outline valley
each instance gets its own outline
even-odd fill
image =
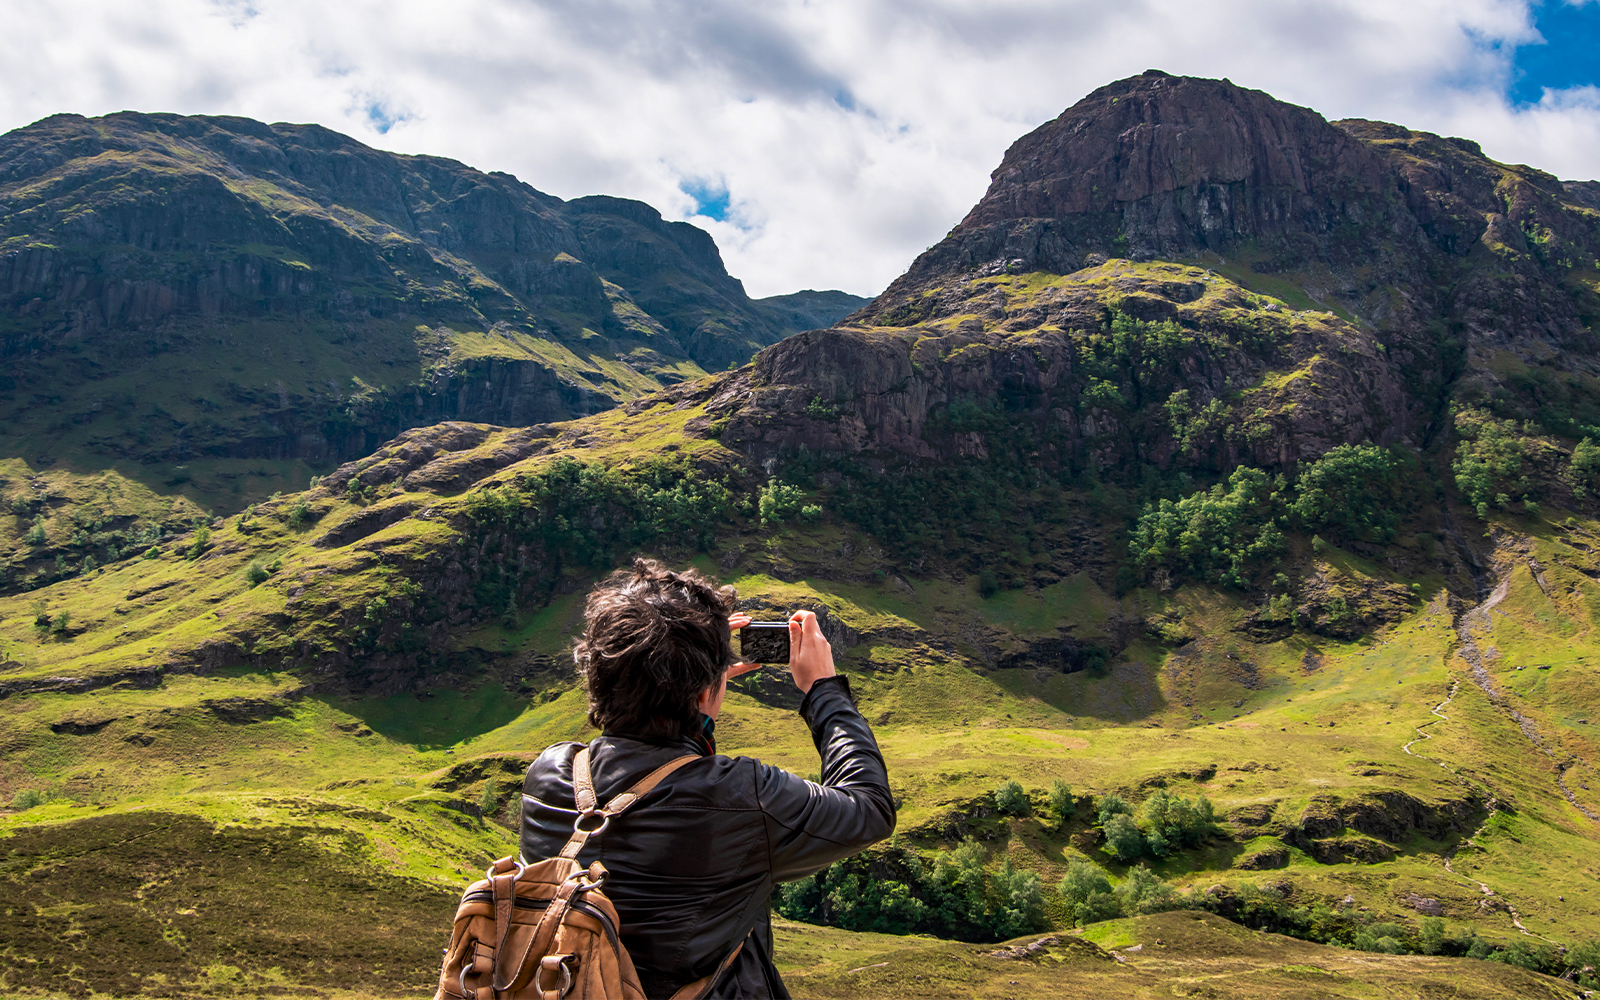
[[[551,411],[529,420],[429,411],[302,481],[288,476],[220,511],[123,466],[41,468],[22,446],[0,468],[0,545],[10,545],[0,617],[0,882],[7,884],[0,984],[9,993],[389,996],[429,989],[456,893],[493,859],[514,851],[520,771],[548,742],[591,736],[569,657],[585,591],[633,552],[694,565],[734,585],[751,610],[816,609],[887,758],[900,821],[893,840],[780,898],[779,962],[795,995],[1338,996],[1580,996],[1600,940],[1600,696],[1600,402],[1596,379],[1600,213],[1589,185],[1489,161],[1469,143],[1373,122],[1335,122],[1231,84],[1150,73],[1105,87],[1013,147],[974,213],[876,300],[830,326],[747,344],[756,356],[629,385],[593,412]],[[817,762],[786,677],[772,669],[738,681],[718,728],[719,748],[811,774]],[[1192,810],[1165,827],[1150,802]],[[1204,162],[1171,149],[1224,150]]]

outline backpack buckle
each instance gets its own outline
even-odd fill
[[[597,808],[581,810],[574,822],[574,832],[584,833],[591,837],[600,835],[609,826],[610,815]],[[598,826],[591,829],[585,829],[582,825],[584,819],[599,816],[601,820]]]
[[[579,966],[579,957],[575,954],[545,955],[540,961],[539,969],[535,977],[535,985],[541,996],[549,996],[564,997],[571,990],[573,983],[573,973]],[[555,979],[559,973],[559,980]]]

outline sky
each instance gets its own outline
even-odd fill
[[[874,295],[952,228],[979,198],[1009,144],[1105,83],[1153,68],[1184,75],[1223,77],[1336,118],[1362,116],[1475,139],[1497,160],[1535,165],[1566,179],[1600,179],[1600,0],[808,0],[5,0],[6,27],[0,34],[0,132],[61,112],[98,115],[124,110],[241,115],[269,121],[318,122],[382,149],[451,157],[484,170],[502,170],[562,199],[598,193],[636,198],[712,232],[731,271],[756,297],[816,287]]]

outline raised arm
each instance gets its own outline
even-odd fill
[[[800,878],[883,839],[895,829],[895,811],[888,784],[886,766],[866,720],[854,706],[847,679],[835,674],[831,650],[812,613],[801,611],[791,618],[791,667],[796,683],[806,695],[799,711],[811,730],[821,761],[821,782],[815,784],[773,767],[758,766],[758,794],[766,814],[773,879],[780,882]]]

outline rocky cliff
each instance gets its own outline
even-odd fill
[[[405,427],[457,418],[519,425],[591,413],[653,389],[734,365],[795,329],[789,314],[755,303],[726,271],[711,236],[638,202],[598,196],[563,202],[505,174],[480,172],[448,159],[385,153],[318,126],[268,125],[240,118],[124,113],[95,119],[60,114],[0,138],[0,452],[46,466],[63,457],[88,468],[131,459],[159,482],[178,464],[248,478],[257,459],[331,464],[361,455]],[[852,298],[827,312],[827,323],[862,302]],[[213,481],[206,499],[231,506]]]

